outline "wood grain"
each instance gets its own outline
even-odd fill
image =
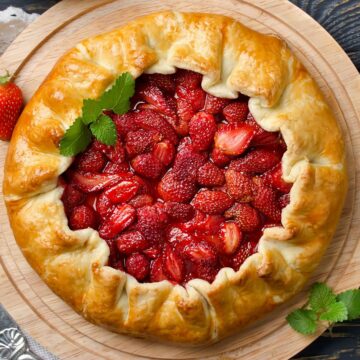
[[[360,148],[359,115],[359,101],[356,97],[360,84],[359,77],[354,67],[340,48],[318,25],[296,8],[285,1],[268,1],[264,0],[248,1],[223,0],[220,7],[218,0],[208,0],[205,5],[201,0],[191,1],[182,0],[175,3],[171,0],[147,2],[143,0],[103,1],[74,1],[66,0],[52,9],[24,32],[1,59],[1,64],[17,72],[17,81],[23,87],[26,98],[29,98],[61,53],[82,38],[117,26],[136,16],[163,8],[174,8],[178,10],[216,12],[230,15],[257,30],[278,33],[285,38],[294,51],[316,79],[323,90],[339,121],[346,139],[350,169],[350,189],[339,230],[319,269],[313,279],[326,279],[338,291],[359,285],[360,256],[359,229],[355,226],[360,219],[359,198],[355,190],[360,164],[354,153]],[[0,206],[2,229],[0,247],[1,251],[0,290],[5,296],[1,299],[7,309],[24,329],[61,358],[113,358],[130,359],[142,357],[171,358],[207,358],[286,359],[314,340],[316,336],[307,338],[295,333],[285,324],[284,317],[291,307],[304,301],[305,293],[300,294],[292,303],[287,304],[262,321],[238,335],[212,347],[188,349],[147,342],[110,333],[91,325],[75,314],[45,286],[24,260],[15,243],[8,225],[4,207]],[[0,166],[3,162],[6,148],[3,143],[0,148]]]

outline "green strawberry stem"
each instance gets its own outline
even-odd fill
[[[0,77],[0,85],[5,85],[10,81],[11,77],[9,71],[6,70],[6,71],[5,75],[1,76]]]

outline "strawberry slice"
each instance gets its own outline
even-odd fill
[[[74,184],[82,191],[87,193],[92,192],[99,191],[107,187],[114,185],[125,178],[122,174],[94,174],[92,173],[82,174],[78,172],[72,172],[70,176]]]
[[[163,270],[163,266],[162,265],[163,261],[161,257],[157,257],[154,261],[151,262],[150,269],[150,281],[153,282],[159,282],[164,280],[168,280],[168,278],[165,274]]]
[[[221,125],[216,133],[214,138],[215,142],[215,147],[220,150],[227,155],[241,155],[249,146],[252,139],[254,135],[254,129],[252,126],[242,123],[236,124]]]
[[[282,168],[281,163],[278,163],[278,164],[268,171],[262,176],[266,184],[268,184],[274,188],[274,189],[278,190],[283,193],[289,193],[291,189],[292,185],[292,184],[285,182],[282,177]]]
[[[281,221],[281,209],[279,205],[276,192],[271,188],[261,183],[259,183],[254,193],[254,198],[252,202],[253,206],[260,211],[265,215],[279,224]]]
[[[170,277],[170,278],[180,284],[184,277],[184,266],[183,262],[181,258],[172,248],[169,244],[165,244],[164,248],[163,257],[163,267],[164,273]]]
[[[69,217],[69,225],[72,230],[78,230],[87,228],[91,228],[96,229],[98,221],[97,220],[97,216],[95,211],[90,206],[86,205],[80,205],[75,207],[74,207]]]
[[[221,214],[229,208],[233,204],[233,200],[225,193],[221,191],[214,191],[207,190],[200,192],[195,196],[193,201],[193,205],[196,209],[208,214]]]
[[[261,219],[260,215],[257,210],[253,208],[253,207],[246,203],[236,203],[229,209],[224,213],[225,217],[229,219],[234,219],[240,230],[246,232],[252,232],[260,229],[261,225]]]
[[[112,202],[110,200],[105,192],[102,192],[98,197],[96,201],[96,211],[98,212],[102,219],[106,219],[113,211],[115,207],[114,206]]]
[[[136,181],[131,181],[127,180],[119,183],[110,188],[105,191],[106,195],[110,201],[114,204],[121,202],[126,202],[135,196],[140,186]]]
[[[230,163],[230,168],[239,172],[259,173],[263,173],[272,168],[281,160],[281,156],[275,151],[264,148],[260,148],[252,151],[240,159],[234,160]]]
[[[189,132],[192,142],[194,149],[200,151],[205,150],[212,144],[215,133],[217,128],[216,123],[214,118],[211,114],[207,114],[203,112],[199,112],[193,116],[189,124]]]
[[[166,166],[170,165],[170,164],[174,158],[175,154],[175,148],[173,144],[169,141],[168,140],[164,140],[163,142],[156,143],[153,149],[152,154],[158,159],[159,159],[162,164]]]
[[[148,240],[144,238],[144,236],[138,231],[130,231],[125,233],[124,233],[117,237],[115,241],[116,241],[117,247],[120,253],[123,253],[128,255],[135,252],[140,252],[138,251],[144,250],[150,246],[150,244]]]
[[[164,166],[158,158],[151,154],[143,154],[136,156],[131,162],[131,164],[133,168],[136,173],[150,179],[155,179],[159,177],[161,177],[160,176],[164,170]]]
[[[134,120],[135,124],[142,128],[146,130],[155,130],[161,133],[164,137],[170,141],[175,145],[178,143],[178,138],[175,130],[172,125],[161,116],[158,112],[148,109],[135,112]]]
[[[152,196],[148,194],[140,194],[131,199],[129,202],[130,205],[137,209],[138,208],[153,204],[154,200]]]
[[[114,237],[130,225],[132,224],[136,217],[136,213],[135,209],[131,206],[127,204],[122,204],[115,207],[113,211],[107,219],[100,225],[99,230],[99,234],[102,238],[106,239],[110,239]]]
[[[191,119],[195,114],[195,112],[193,108],[189,102],[185,99],[181,98],[176,98],[177,104],[177,115],[179,119],[179,123],[177,127],[176,125],[176,130],[178,134],[182,136],[186,136],[188,134],[189,130],[189,123]]]
[[[131,275],[135,277],[138,281],[144,280],[148,275],[150,271],[150,264],[149,260],[145,257],[145,255],[138,253],[133,253],[126,259],[125,264],[126,271]]]
[[[254,127],[256,130],[255,134],[253,138],[252,143],[251,145],[255,146],[266,145],[276,144],[279,140],[279,133],[277,132],[269,132],[265,130],[261,127],[258,124],[251,113],[248,113],[247,120],[246,118],[246,123]]]
[[[155,259],[159,257],[161,253],[161,248],[156,246],[153,246],[144,250],[143,251],[144,254],[150,259]]]
[[[213,148],[212,152],[211,153],[211,159],[215,165],[222,168],[229,164],[231,160],[231,158],[223,153],[223,152],[216,148]]]
[[[128,162],[118,163],[116,163],[108,162],[104,168],[102,172],[105,174],[115,174],[120,173],[129,172],[130,168]]]
[[[156,108],[156,110],[168,116],[172,117],[176,117],[176,109],[172,101],[156,86],[152,84],[141,84],[137,93],[138,97],[143,100],[152,105]]]
[[[221,225],[221,229],[219,235],[220,240],[222,243],[222,252],[229,255],[235,252],[239,245],[242,239],[242,234],[239,228],[236,223],[232,222],[228,222]]]
[[[178,244],[176,248],[183,257],[192,261],[197,262],[216,262],[217,258],[217,252],[213,246],[208,243],[204,241],[194,242],[186,240]]]
[[[190,201],[195,194],[197,190],[196,185],[192,180],[186,179],[179,179],[173,171],[169,171],[161,180],[158,186],[158,191],[159,195],[164,201],[185,202]]]
[[[253,189],[254,185],[251,177],[246,174],[235,171],[231,169],[228,169],[225,174],[227,189],[229,195],[234,199],[238,201],[247,202],[251,201],[253,197]]]
[[[249,113],[248,104],[244,102],[235,102],[226,106],[223,110],[223,114],[226,120],[230,123],[244,122],[247,119],[248,111]]]
[[[223,108],[229,104],[231,100],[223,98],[219,98],[214,96],[210,94],[208,94],[207,93],[205,102],[204,111],[208,113],[209,114],[216,114],[220,113],[223,109]]]
[[[210,162],[207,162],[207,163],[200,167],[197,176],[197,180],[200,185],[207,186],[219,186],[223,185],[225,181],[225,177],[223,171],[217,167],[217,166]]]

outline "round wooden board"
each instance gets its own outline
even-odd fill
[[[360,285],[360,245],[358,241],[360,229],[357,225],[360,218],[359,197],[357,193],[360,159],[354,156],[360,149],[360,135],[358,123],[360,110],[359,94],[360,86],[360,77],[354,66],[339,46],[324,29],[298,8],[284,0],[254,0],[250,1],[224,0],[177,0],[152,0],[85,1],[64,0],[52,8],[33,23],[21,34],[2,57],[0,61],[0,68],[6,68],[17,74],[16,82],[22,87],[26,101],[28,100],[53,66],[58,57],[83,38],[112,29],[144,14],[165,9],[217,13],[230,16],[258,31],[276,33],[285,39],[319,84],[338,118],[346,140],[348,159],[350,184],[346,203],[338,230],[322,262],[312,280],[326,280],[337,292]],[[89,359],[138,359],[142,358],[185,359],[193,358],[200,359],[288,359],[313,341],[325,328],[321,328],[314,336],[305,337],[296,333],[285,323],[285,316],[294,307],[304,303],[307,289],[290,302],[279,308],[261,321],[232,337],[212,346],[189,348],[157,343],[115,334],[88,323],[51,292],[26,262],[15,242],[7,219],[6,210],[2,200],[0,207],[1,222],[0,265],[0,301],[24,330],[62,359],[84,358]],[[0,165],[2,169],[7,145],[3,142],[0,146]]]

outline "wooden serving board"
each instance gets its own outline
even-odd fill
[[[358,242],[360,231],[359,184],[360,157],[356,156],[360,149],[360,129],[359,125],[360,101],[360,77],[354,66],[340,47],[323,28],[298,8],[284,0],[176,0],[120,0],[116,1],[92,0],[63,0],[39,18],[22,33],[1,58],[0,68],[6,68],[15,73],[17,83],[22,87],[26,101],[30,98],[60,55],[84,38],[115,28],[141,15],[165,9],[217,13],[230,16],[259,31],[278,34],[285,40],[311,73],[321,87],[336,115],[346,139],[350,185],[346,203],[336,235],[312,280],[326,280],[337,292],[360,285],[360,246]],[[322,328],[313,336],[303,336],[296,333],[286,324],[285,317],[291,309],[304,303],[307,289],[290,302],[284,305],[259,322],[232,337],[212,346],[189,348],[157,343],[116,334],[95,326],[87,322],[53,294],[26,262],[15,242],[7,218],[5,206],[1,200],[0,209],[1,240],[0,245],[0,301],[24,330],[61,359],[139,359],[143,358],[168,359],[287,359],[298,352],[320,335]],[[2,143],[0,147],[0,168],[2,169],[8,144]]]

